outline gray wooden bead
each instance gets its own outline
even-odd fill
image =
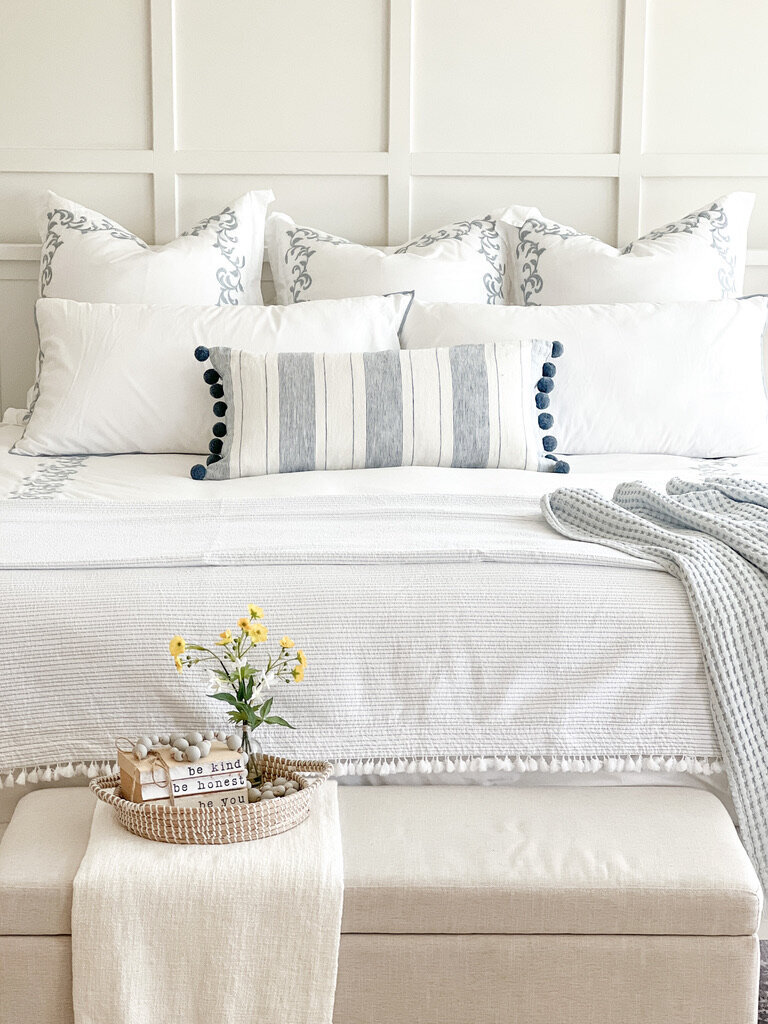
[[[229,749],[233,751],[237,750],[240,746],[242,741],[239,734],[230,734],[226,740],[226,744]]]
[[[214,731],[210,729],[204,731],[203,736],[204,740],[209,741],[213,741],[215,737]]]
[[[191,744],[193,745],[189,745],[185,752],[187,760],[191,762],[195,762],[200,759],[201,755],[201,751],[197,745]]]
[[[261,794],[261,801],[275,799],[275,793],[271,790],[264,790]]]
[[[152,740],[150,736],[146,735],[139,736],[138,742],[144,746],[145,746],[148,751],[152,746]]]
[[[146,758],[148,753],[148,749],[146,745],[140,742],[133,747],[133,752],[137,758],[142,759]]]
[[[197,745],[200,751],[202,756],[205,757],[209,754],[211,749],[211,742],[207,740],[203,740]]]
[[[177,731],[173,731],[170,735],[170,744],[175,745],[175,741],[182,737],[181,733]]]
[[[280,785],[285,785],[287,781],[284,777],[277,777],[274,781],[273,785],[277,786]]]
[[[169,744],[170,738],[168,734],[164,733],[159,735],[159,740],[160,744],[165,746]]]
[[[184,759],[184,755],[182,751],[177,749],[173,749],[173,757],[175,761],[181,761]]]
[[[183,751],[187,749],[189,745],[188,741],[183,737],[179,737],[174,741],[173,746],[177,749]]]
[[[226,732],[223,730],[218,730],[216,733],[216,739],[220,742],[226,742],[227,736]]]
[[[198,745],[203,739],[202,735],[198,732],[192,732],[186,734],[186,738],[190,745]]]
[[[255,802],[259,802],[261,795],[260,790],[253,788],[248,791],[248,802],[251,803]]]
[[[286,787],[283,785],[277,785],[273,787],[273,791],[275,795],[281,797],[285,795],[286,791]]]

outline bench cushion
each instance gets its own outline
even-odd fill
[[[663,787],[559,789],[420,787],[340,787],[339,795],[345,874],[343,933],[751,935],[757,931],[761,908],[760,886],[727,812],[717,798],[699,790]],[[34,791],[21,800],[0,846],[0,933],[8,935],[69,934],[72,882],[87,845],[94,798],[87,789]]]

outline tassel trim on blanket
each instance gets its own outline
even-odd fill
[[[701,757],[681,755],[539,756],[511,756],[468,756],[448,757],[347,759],[334,762],[334,777],[355,776],[417,774],[504,772],[523,774],[537,772],[545,774],[566,773],[584,774],[653,771],[708,776],[720,774],[725,770],[720,757]],[[2,787],[33,785],[81,776],[92,778],[117,771],[117,765],[109,762],[82,762],[39,766],[5,774],[0,780]]]

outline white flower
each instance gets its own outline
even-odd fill
[[[247,659],[242,658],[238,658],[233,660],[233,666],[236,671],[242,669],[248,665]]]
[[[206,670],[209,684],[206,690],[207,695],[211,696],[225,690],[226,688],[217,673],[209,669]]]

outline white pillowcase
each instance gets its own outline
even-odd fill
[[[411,290],[423,301],[456,301],[500,304],[505,301],[505,261],[504,242],[497,230],[495,214],[438,229],[412,241],[390,254],[303,226],[299,226],[288,216],[275,212],[267,220],[267,246],[278,302],[286,304],[305,300],[390,293],[394,291]]]
[[[206,452],[212,423],[211,398],[201,383],[199,365],[193,356],[197,346],[233,346],[252,353],[310,351],[360,351],[399,350],[399,332],[413,296],[406,294],[332,301],[287,307],[265,306],[213,307],[91,304],[59,299],[38,299],[36,309],[41,345],[40,393],[23,434],[12,450],[16,454],[47,455],[181,452],[198,454]]]
[[[499,218],[499,230],[505,235],[508,251],[508,302],[525,305],[552,305],[623,302],[701,300],[738,296],[742,293],[748,228],[755,197],[753,193],[737,192],[722,197],[693,213],[653,231],[620,250],[544,217],[535,207],[510,207]]]
[[[233,305],[262,303],[261,281],[266,211],[274,197],[272,191],[252,191],[167,244],[153,248],[116,222],[79,204],[48,192],[38,220],[41,239],[40,294],[44,297],[58,297],[87,302],[139,303],[177,305]]]
[[[565,348],[561,357],[544,372],[537,406],[553,419],[546,427],[556,439],[558,452],[568,455],[615,453],[654,453],[706,458],[746,455],[768,448],[768,408],[762,370],[762,338],[768,312],[768,297],[755,296],[747,298],[692,302],[490,308],[448,304],[413,304],[403,342],[409,348],[501,341],[506,337],[543,337],[560,340]],[[557,387],[552,390],[545,373],[556,376]]]

